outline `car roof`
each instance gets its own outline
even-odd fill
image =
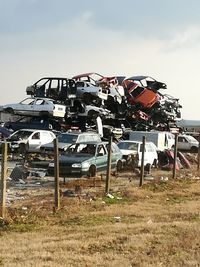
[[[70,135],[70,134],[81,135],[100,135],[96,132],[86,132],[72,131],[68,131],[66,132],[61,132],[61,134],[65,134]]]
[[[118,144],[121,143],[142,143],[142,141],[126,140],[121,140],[123,141],[119,141]],[[144,142],[148,144],[151,143],[149,144],[154,144],[154,143],[150,141],[151,142]]]
[[[50,132],[54,133],[52,131],[48,130],[32,129],[20,129],[15,132],[22,131],[27,131],[34,132],[36,131],[39,132],[37,131],[42,132]]]
[[[79,145],[82,144],[87,145],[85,144],[91,145],[91,144],[95,145],[100,144],[106,144],[106,142],[98,141],[88,141],[86,142],[81,142],[75,143],[75,145]],[[72,145],[74,145],[73,143]]]

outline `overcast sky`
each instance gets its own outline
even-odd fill
[[[200,99],[200,89],[198,84],[200,67],[200,0],[139,0],[72,0],[0,0],[0,57],[1,99],[0,104],[15,103],[26,97],[26,87],[44,76],[58,76],[71,77],[77,74],[93,71],[106,76],[121,75],[129,76],[140,75],[148,75],[167,84],[168,88],[165,92],[178,98],[183,107],[182,114],[183,119],[200,119],[199,103]]]

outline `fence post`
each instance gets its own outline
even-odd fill
[[[110,177],[111,167],[112,151],[112,142],[113,138],[112,133],[111,131],[109,138],[108,153],[107,166],[106,181],[105,193],[108,194],[110,189]]]
[[[199,171],[200,167],[200,133],[199,131],[198,140],[199,144],[198,148],[198,152],[197,165],[197,171]]]
[[[0,209],[1,213],[0,216],[4,219],[6,215],[6,183],[7,167],[7,143],[5,142],[6,143],[2,143],[2,153],[1,170],[1,211]]]
[[[54,170],[55,186],[55,204],[54,211],[58,210],[60,207],[60,200],[59,179],[59,161],[58,144],[58,140],[56,137],[54,140]]]
[[[141,187],[143,185],[144,175],[144,163],[145,149],[146,140],[145,136],[143,136],[142,141],[142,156],[141,161],[140,176],[140,181],[139,186]]]
[[[173,174],[172,178],[175,179],[176,177],[176,171],[177,157],[177,152],[178,138],[178,133],[175,133],[175,142],[174,151],[174,155],[173,170]]]

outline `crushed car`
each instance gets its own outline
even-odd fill
[[[0,107],[0,111],[1,111],[16,115],[31,116],[45,116],[60,117],[64,118],[66,111],[66,107],[65,105],[57,104],[55,100],[47,98],[34,98],[30,97],[32,98],[27,98],[18,103],[11,104],[7,104]]]
[[[6,140],[8,143],[9,150],[14,153],[18,153],[23,154],[27,152],[39,152],[40,150],[40,146],[47,143],[51,142],[56,138],[55,134],[51,131],[44,130],[26,129],[22,129],[15,132],[9,136]]]
[[[27,95],[30,95],[36,97],[45,97],[54,99],[60,101],[64,103],[69,99],[75,99],[76,97],[77,90],[75,82],[73,79],[64,78],[56,77],[44,77],[35,82],[33,85],[27,87],[26,90]]]

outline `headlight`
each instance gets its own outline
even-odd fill
[[[82,164],[82,167],[85,168],[89,168],[90,166],[91,165],[87,162],[86,162]]]
[[[49,167],[54,167],[54,162],[50,163],[49,162]]]
[[[81,168],[83,166],[79,163],[74,163],[73,165],[72,163],[72,168]]]

